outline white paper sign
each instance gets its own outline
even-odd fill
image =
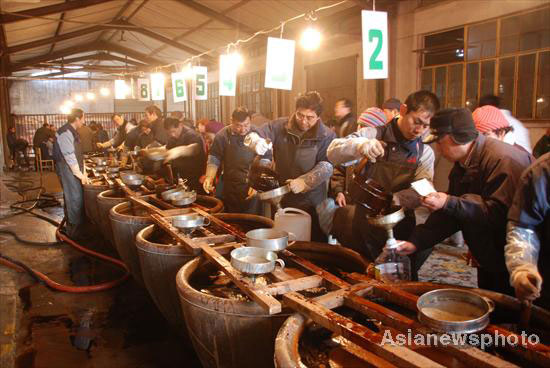
[[[178,102],[187,101],[187,93],[185,77],[185,72],[179,72],[177,73],[172,73],[171,76],[172,84],[173,98],[174,102]]]
[[[431,182],[424,178],[424,179],[419,180],[412,183],[411,182],[411,187],[421,196],[426,196],[432,193],[436,192],[436,191]]]
[[[154,73],[152,74],[151,75],[151,90],[152,100],[155,101],[165,100],[165,95],[164,76],[160,73]]]
[[[150,93],[151,89],[149,81],[149,79],[139,79],[137,80],[138,92],[138,100],[143,101],[148,101],[152,98]]]
[[[194,82],[194,100],[207,100],[207,67],[203,66],[193,66]]]
[[[115,99],[126,99],[129,93],[129,88],[125,80],[115,80]]]
[[[288,90],[292,90],[295,50],[295,41],[279,38],[269,37],[267,45],[266,71],[264,88],[272,88]]]
[[[362,10],[362,32],[363,54],[363,79],[381,79],[388,78],[388,45],[387,16],[387,12],[381,12]]]
[[[236,62],[232,59],[231,55],[223,54],[220,57],[220,65],[219,72],[220,70],[219,83],[219,96],[235,96],[236,92],[236,84],[237,70],[238,66]]]

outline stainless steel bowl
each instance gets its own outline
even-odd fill
[[[122,173],[121,172],[120,177],[123,183],[129,186],[136,187],[142,185],[143,182],[145,177],[143,175],[134,173]]]
[[[172,224],[176,228],[184,230],[188,229],[192,229],[203,226],[207,226],[210,224],[210,220],[196,213],[187,214],[175,216],[171,218]]]
[[[285,249],[289,246],[289,239],[292,238],[295,243],[295,238],[294,234],[282,230],[267,228],[261,228],[246,232],[246,241],[248,247],[256,247],[265,249],[273,251],[279,251]],[[291,241],[290,245],[293,243]]]
[[[98,172],[101,173],[105,172],[106,170],[106,166],[102,165],[96,165],[94,169]]]
[[[107,173],[118,173],[120,170],[120,168],[118,167],[109,167],[106,169]]]
[[[172,196],[171,203],[175,206],[185,206],[195,202],[196,201],[197,195],[195,191],[190,191],[192,192],[186,192],[176,195]]]
[[[153,161],[160,161],[165,159],[167,150],[165,147],[157,147],[153,148],[149,148],[145,149],[144,153],[147,158]]]
[[[285,185],[283,186],[269,191],[263,192],[258,192],[257,197],[261,200],[263,201],[281,197],[286,194],[290,192],[290,187],[289,185]]]
[[[175,197],[176,197],[185,193],[185,189],[180,186],[176,187],[176,188],[165,191],[161,193],[161,197],[166,201],[170,201]]]
[[[241,247],[231,251],[231,264],[234,268],[243,273],[257,275],[272,272],[275,268],[276,263],[279,263],[283,269],[285,266],[284,261],[278,258],[276,253],[266,249],[254,247]]]
[[[421,323],[438,332],[451,333],[473,333],[483,329],[490,323],[489,315],[494,310],[495,304],[491,299],[481,296],[471,291],[448,288],[450,289],[438,289],[425,293],[417,299],[418,318]]]

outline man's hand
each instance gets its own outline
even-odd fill
[[[417,250],[417,248],[413,243],[405,241],[398,241],[400,244],[396,250],[397,253],[401,255],[409,255],[413,253]]]
[[[336,196],[335,201],[340,207],[344,207],[347,205],[345,196],[343,192],[339,192]]]
[[[444,207],[448,199],[448,194],[441,192],[434,192],[436,193],[431,193],[427,196],[422,198],[422,206],[426,207],[427,208],[431,211],[435,211],[440,209]]]
[[[213,179],[211,178],[206,177],[203,183],[203,188],[206,193],[210,194],[214,189],[213,183]]]
[[[532,301],[540,297],[541,286],[543,281],[541,277],[538,273],[527,271],[519,271],[514,275],[512,285],[515,290],[516,297],[521,300]]]
[[[260,138],[257,142],[255,146],[255,153],[261,156],[265,154],[268,150],[272,149],[272,143],[268,143],[266,139]]]
[[[366,157],[372,162],[376,162],[376,158],[384,155],[384,147],[387,146],[385,142],[374,139],[370,139],[363,143],[359,147],[359,151],[362,155]]]
[[[83,175],[83,177],[82,175],[80,179],[83,186],[84,185],[91,183],[90,182],[90,181],[87,176]]]
[[[294,179],[286,180],[289,185],[292,192],[296,194],[299,193],[303,192],[306,190],[307,186],[304,179],[298,178]]]
[[[106,147],[106,145],[102,144],[104,143],[98,142],[96,143],[97,147],[101,149]]]

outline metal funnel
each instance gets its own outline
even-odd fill
[[[388,234],[388,238],[386,242],[386,247],[393,247],[398,245],[394,237],[393,228],[405,217],[405,213],[402,207],[393,206],[395,207],[391,207],[389,211],[384,211],[388,214],[382,214],[374,216],[367,216],[367,220],[370,224],[375,226],[386,230]]]
[[[286,185],[269,191],[263,192],[258,192],[257,197],[262,201],[269,203],[274,209],[274,213],[280,209],[280,203],[284,195],[290,192],[290,188],[288,184]]]

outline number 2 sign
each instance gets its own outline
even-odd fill
[[[363,79],[381,79],[388,78],[388,44],[387,19],[387,13],[362,10],[362,31],[363,53]]]

